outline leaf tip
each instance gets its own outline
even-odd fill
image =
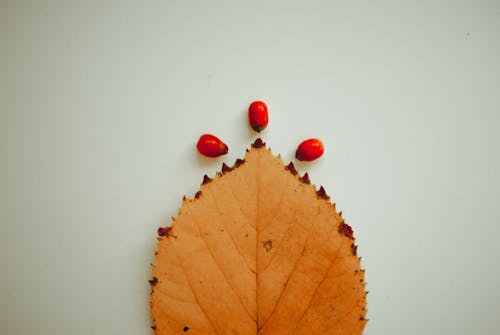
[[[252,147],[258,149],[266,146],[265,142],[263,142],[261,138],[257,138],[252,145]]]
[[[339,226],[339,232],[345,236],[352,239],[354,238],[353,235],[353,231],[351,227],[347,224],[345,222],[341,222]]]
[[[238,158],[237,160],[236,158],[235,164],[234,162],[233,168],[236,168],[240,166],[245,163],[245,160],[243,159]]]
[[[351,243],[351,250],[353,255],[356,256],[357,254],[357,250],[358,246],[353,243],[352,245]]]
[[[212,181],[212,179],[205,174],[203,178],[202,185],[205,184],[206,184]]]
[[[297,175],[298,173],[293,162],[291,162],[284,168],[287,170],[293,175]]]
[[[222,169],[221,167],[222,174],[224,174],[228,172],[232,171],[232,168],[227,165],[226,163],[222,163]]]
[[[316,192],[318,196],[319,197],[326,200],[329,200],[330,198],[327,194],[323,186],[321,186],[319,190]]]
[[[308,174],[307,172],[301,177],[299,177],[299,179],[302,183],[309,184],[310,184],[310,179]]]
[[[172,228],[170,227],[159,227],[157,231],[158,236],[161,237],[169,237],[172,231]]]

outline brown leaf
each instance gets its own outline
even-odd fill
[[[260,142],[247,152],[245,159],[231,168],[224,166],[224,173],[216,175],[211,183],[206,176],[196,199],[185,199],[173,226],[167,237],[159,239],[156,261],[153,267],[153,278],[151,308],[155,334],[283,335],[348,334],[361,334],[366,323],[366,297],[364,277],[350,228],[336,211],[324,189],[317,190],[309,182],[308,176],[300,177],[291,166],[286,167],[280,158],[274,156]]]

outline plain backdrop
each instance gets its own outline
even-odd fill
[[[275,153],[281,153],[285,162],[292,159],[298,142],[312,136],[323,138],[327,153],[317,162],[299,165],[299,171],[309,171],[313,183],[324,185],[355,231],[369,290],[367,334],[500,334],[500,219],[500,2],[492,1],[198,1],[0,1],[0,335],[59,335],[150,334],[148,279],[156,245],[156,229],[176,214],[183,195],[194,196],[204,173],[213,175],[222,162],[232,163],[256,137],[246,124],[246,108],[253,99],[264,99],[270,108],[270,125],[261,135]],[[213,132],[230,145],[229,155],[213,160],[200,158],[194,148],[199,134]]]

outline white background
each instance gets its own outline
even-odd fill
[[[499,223],[500,177],[500,3],[496,1],[264,1],[231,2],[205,1],[0,1],[0,335],[150,334],[148,283],[156,242],[156,229],[175,216],[183,194],[193,196],[204,173],[214,174],[223,161],[232,163],[256,137],[246,124],[246,108],[253,99],[265,99],[270,109],[270,124],[262,136],[272,149],[289,162],[299,141],[312,136],[323,138],[327,152],[317,163],[299,165],[301,171],[309,171],[313,183],[323,184],[354,229],[369,286],[367,334],[500,334],[500,280]],[[202,132],[216,133],[230,146],[230,154],[219,160],[200,159],[193,147]]]

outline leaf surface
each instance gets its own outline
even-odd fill
[[[310,184],[307,175],[299,178],[292,165],[286,166],[265,147],[258,145],[247,151],[244,161],[238,161],[233,168],[223,167],[223,171],[212,180],[205,179],[195,199],[184,199],[178,215],[166,237],[159,239],[153,271],[151,309],[155,334],[272,335],[361,334],[366,323],[366,296],[364,279],[351,230],[331,203],[323,188],[318,191]]]

